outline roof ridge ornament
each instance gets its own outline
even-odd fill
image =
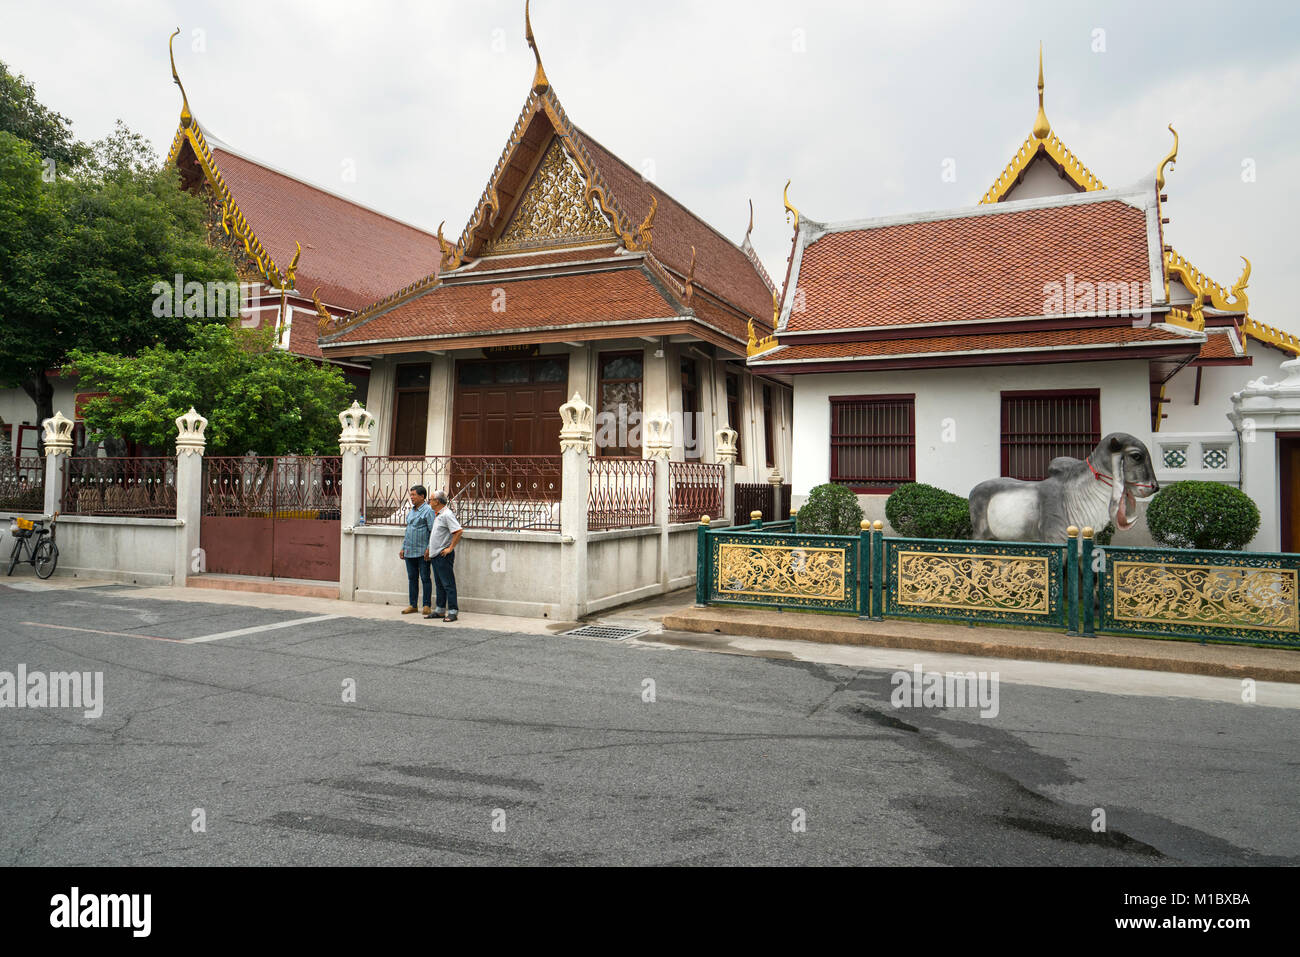
[[[749,242],[753,227],[753,207],[752,198],[749,198],[749,220],[747,228],[742,241],[742,246]]]
[[[1165,183],[1165,166],[1173,167],[1176,166],[1176,159],[1178,150],[1179,138],[1177,133],[1170,123],[1168,128],[1174,137],[1174,143],[1172,148],[1165,158],[1161,162],[1158,167],[1156,179],[1157,190],[1163,190]]]
[[[525,9],[526,41],[534,53],[536,61],[536,69],[533,84],[533,91],[539,94],[545,93],[549,88],[549,81],[544,71],[538,47],[535,40],[531,25],[529,13],[529,0],[526,0]]]
[[[284,288],[295,289],[296,281],[296,270],[302,251],[302,245],[297,241],[295,241],[296,251],[284,274]]]
[[[193,115],[189,108],[186,94],[177,71],[174,58],[173,43],[175,36],[181,34],[178,26],[169,39],[169,55],[171,62],[171,69],[174,81],[181,91],[182,95],[182,110],[180,119],[182,128],[188,128],[193,121]]]
[[[315,306],[317,315],[318,329],[323,333],[334,323],[335,318],[324,306],[318,295],[320,286],[318,285],[313,290],[311,294],[311,298]]]
[[[800,219],[799,210],[790,203],[788,196],[788,188],[792,181],[788,179],[784,189],[783,197],[786,214],[786,219],[789,224],[790,220],[790,214],[793,213],[794,217],[794,226],[797,233]]]
[[[1042,44],[1040,40],[1037,88],[1038,96],[1038,111],[1032,129],[1032,133],[1036,139],[1042,140],[1047,138],[1051,131],[1050,124],[1046,116],[1044,106],[1044,88],[1045,88],[1043,67]]]

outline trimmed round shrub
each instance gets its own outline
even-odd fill
[[[1260,513],[1252,499],[1237,488],[1215,481],[1179,481],[1160,490],[1147,508],[1147,526],[1156,542],[1164,547],[1225,550],[1242,550],[1254,537],[1260,525]]]
[[[824,484],[813,488],[806,502],[798,508],[798,533],[848,535],[860,533],[860,525],[864,514],[855,494],[846,486],[834,484]]]
[[[913,482],[901,485],[886,501],[886,516],[890,524],[899,535],[906,537],[948,539],[969,539],[972,533],[968,499],[930,485]]]
[[[1095,532],[1094,537],[1094,541],[1096,545],[1104,547],[1110,545],[1116,530],[1115,522],[1110,521],[1100,530]]]

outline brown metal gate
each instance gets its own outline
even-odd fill
[[[206,572],[325,581],[338,581],[341,525],[340,502],[341,458],[337,456],[289,456],[267,457],[249,455],[241,457],[206,457],[204,464],[204,504],[200,535]]]

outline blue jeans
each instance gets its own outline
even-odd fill
[[[418,608],[431,605],[432,587],[430,572],[430,562],[422,557],[404,559],[407,568],[409,605]],[[423,589],[424,601],[422,606],[417,600],[419,596],[419,587],[422,583]]]
[[[455,555],[454,551],[446,556],[434,555],[431,561],[433,573],[436,583],[437,610],[458,611],[456,584],[454,574],[454,563]]]

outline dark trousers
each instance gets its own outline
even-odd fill
[[[434,555],[431,560],[433,575],[436,582],[436,607],[441,610],[452,611],[458,611],[456,586],[454,572],[454,563],[455,555],[454,551],[446,556]]]
[[[430,574],[430,562],[422,557],[404,559],[407,568],[409,605],[418,608],[431,605],[432,585]],[[422,583],[424,599],[422,606],[417,600],[419,596],[419,587]]]

